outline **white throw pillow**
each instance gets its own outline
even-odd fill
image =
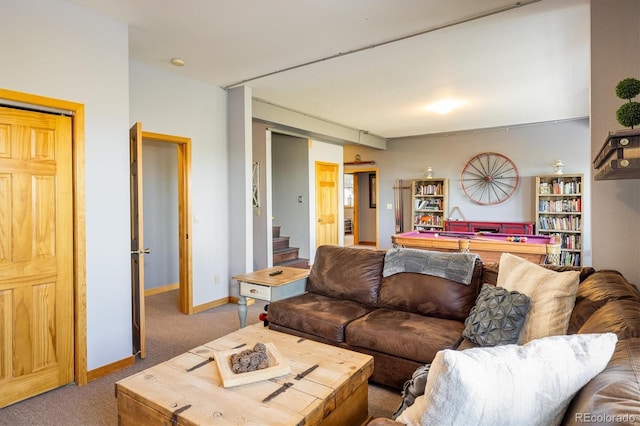
[[[612,333],[562,336],[556,336],[535,340],[523,346],[513,345],[467,349],[462,351],[444,350],[437,353],[432,363],[423,394],[395,420],[408,425],[555,425],[560,423],[573,396],[588,382],[606,367],[613,353],[618,337]]]
[[[517,343],[523,344],[538,338],[556,335],[564,335],[567,331],[571,313],[575,304],[576,294],[579,282],[579,271],[556,272],[508,253],[502,253],[500,261],[496,286],[512,291],[517,291],[530,297],[530,306],[523,326],[520,332]]]

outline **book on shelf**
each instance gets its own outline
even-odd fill
[[[428,183],[430,184],[416,184],[416,195],[443,195],[443,190],[441,183],[434,184]]]
[[[554,179],[551,183],[550,189],[552,194],[557,195],[564,195],[581,194],[581,182],[578,180],[573,180],[565,181],[561,179]],[[543,182],[540,185],[540,194],[543,194],[542,190]],[[550,185],[545,182],[545,184]]]
[[[424,200],[417,200],[416,203],[416,210],[442,210],[443,203],[442,199],[426,199]]]

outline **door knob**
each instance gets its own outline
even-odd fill
[[[131,254],[133,255],[134,254],[142,255],[143,254],[150,254],[150,249],[148,248],[144,248],[146,249],[136,250],[131,250]]]

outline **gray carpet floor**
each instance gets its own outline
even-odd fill
[[[114,426],[118,425],[115,392],[115,383],[119,380],[229,333],[239,328],[237,305],[228,304],[190,316],[181,314],[178,309],[178,291],[174,291],[146,297],[147,357],[143,360],[137,359],[135,365],[91,382],[84,386],[69,385],[15,404],[0,410],[0,425],[23,426]],[[369,384],[369,414],[374,417],[390,417],[400,403],[400,392]],[[265,303],[259,302],[248,307],[247,324],[259,322],[258,317]]]

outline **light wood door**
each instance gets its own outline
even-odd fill
[[[144,287],[144,254],[149,251],[144,249],[143,232],[143,203],[142,190],[143,186],[142,177],[142,125],[138,121],[130,130],[130,159],[131,235],[131,254],[132,318],[133,344],[134,354],[139,354],[141,358],[146,358],[145,312]]]
[[[74,342],[73,277],[73,218],[71,118],[63,116],[0,107],[0,408],[69,383],[74,379],[73,348]]]
[[[338,164],[333,163],[315,162],[315,169],[316,205],[316,246],[325,245],[338,245]]]

